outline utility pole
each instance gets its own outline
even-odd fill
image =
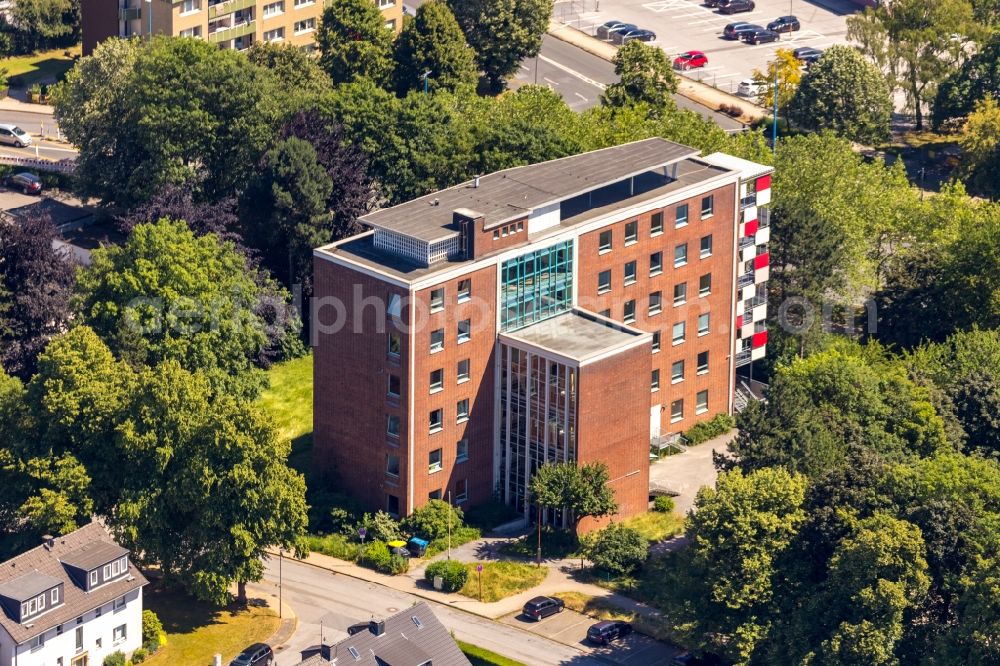
[[[152,19],[153,9],[152,0],[146,0],[148,12],[148,37],[151,41],[153,36],[152,25]]]
[[[451,540],[451,520],[452,514],[451,495],[451,491],[448,491],[448,552],[447,559],[450,560]]]
[[[283,549],[279,547],[279,619],[283,618],[283,577],[282,573],[283,553]]]
[[[539,502],[536,519],[537,525],[537,538],[536,561],[536,566],[540,568],[542,554],[541,545],[541,539],[542,511],[542,507]]]
[[[773,117],[772,140],[772,153],[776,152],[778,124],[778,94],[779,90],[778,85],[778,70],[779,62],[775,61],[774,83],[773,92]]]

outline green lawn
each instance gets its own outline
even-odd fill
[[[81,46],[75,46],[69,49],[57,49],[29,55],[0,59],[0,66],[6,69],[9,76],[19,78],[19,87],[26,88],[36,82],[47,80],[61,80],[65,74],[74,64],[72,57],[68,57],[64,54],[67,50],[74,55],[79,55],[81,51]]]
[[[493,602],[535,587],[543,581],[548,571],[545,567],[539,568],[533,565],[513,562],[488,562],[483,564],[482,581],[482,602]],[[476,570],[477,564],[470,563],[466,565],[469,571],[469,576],[466,584],[459,592],[463,595],[475,599],[479,599],[479,575]]]
[[[684,528],[684,517],[674,513],[650,511],[625,520],[623,524],[638,531],[651,543],[656,543],[682,533]]]
[[[312,354],[276,365],[268,371],[269,388],[263,392],[258,402],[274,419],[280,437],[292,440],[293,449],[289,464],[301,472],[308,469],[310,451],[312,444],[313,416],[313,389]]]
[[[281,622],[272,609],[252,607],[247,610],[217,607],[200,602],[179,592],[147,589],[144,600],[144,606],[158,614],[167,636],[167,644],[143,663],[149,666],[211,666],[215,653],[222,653],[223,663],[228,663],[245,647],[255,642],[266,641],[276,632]]]
[[[473,666],[527,666],[520,662],[510,659],[481,647],[460,641],[456,641],[460,649],[470,661]]]

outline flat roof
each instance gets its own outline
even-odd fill
[[[59,585],[62,581],[52,576],[33,570],[6,582],[0,585],[0,596],[20,602],[27,601]]]
[[[65,564],[84,571],[90,571],[109,563],[123,556],[128,555],[129,551],[121,546],[105,541],[95,541],[62,556],[60,560]]]
[[[757,163],[724,153],[720,152],[716,152],[701,158],[710,163],[734,171],[740,172],[742,179],[746,180],[770,173],[774,171],[774,167]]]
[[[572,359],[582,364],[589,360],[613,351],[626,348],[646,337],[651,339],[652,334],[629,327],[585,310],[576,308],[566,312],[515,331],[500,333],[501,339],[505,338]]]
[[[533,209],[587,192],[660,166],[664,166],[698,154],[697,150],[660,138],[651,138],[639,141],[530,165],[511,168],[481,176],[477,188],[472,180],[398,205],[361,216],[358,220],[368,225],[387,229],[427,242],[434,242],[454,235],[458,230],[453,223],[453,212],[460,208],[483,215],[487,227],[526,215]]]

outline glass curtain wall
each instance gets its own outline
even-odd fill
[[[502,265],[501,288],[501,330],[512,331],[553,316],[569,309],[572,303],[573,241],[569,241],[535,251],[507,261]]]

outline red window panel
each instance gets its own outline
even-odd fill
[[[762,331],[764,332],[757,333],[752,336],[751,342],[754,349],[762,347],[766,345],[768,335],[767,331]]]
[[[741,329],[743,325],[743,315],[738,315],[736,321],[736,327],[737,329]]]
[[[757,178],[756,183],[756,189],[758,193],[762,190],[771,188],[771,175],[769,174],[764,176]]]
[[[751,221],[746,222],[745,227],[745,235],[750,236],[754,235],[757,231],[759,227],[759,221],[755,219]]]
[[[761,269],[769,265],[769,253],[763,253],[765,254],[757,255],[754,259],[754,270]]]

